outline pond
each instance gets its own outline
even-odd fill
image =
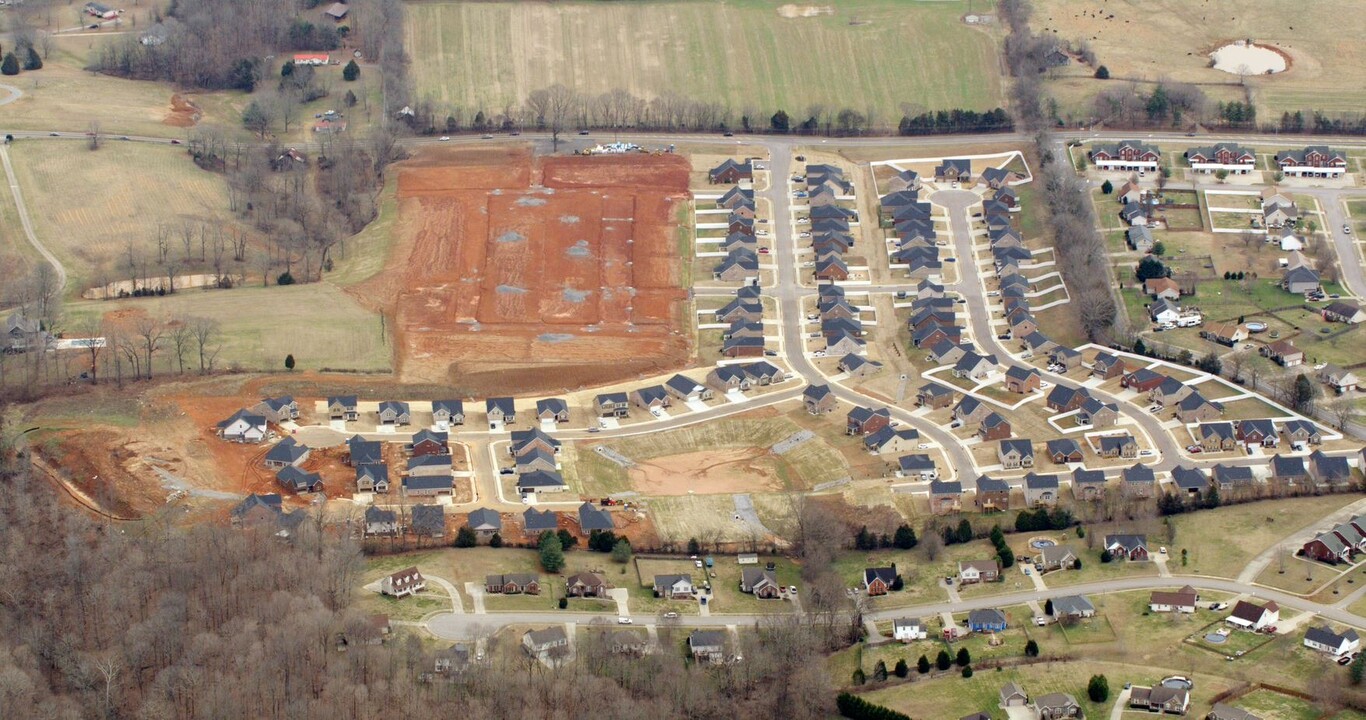
[[[1242,41],[1238,41],[1221,47],[1210,54],[1215,69],[1238,75],[1258,75],[1284,72],[1287,68],[1286,57],[1273,48]]]

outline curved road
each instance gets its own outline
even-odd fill
[[[3,163],[4,170],[18,213],[21,225],[27,240],[54,269],[56,275],[58,288],[64,289],[67,282],[67,272],[61,262],[43,245],[34,232],[31,220],[8,154],[8,149],[6,145],[0,143],[0,163]]]

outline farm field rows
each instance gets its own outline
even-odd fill
[[[496,112],[522,102],[529,92],[559,82],[592,96],[620,88],[649,100],[671,91],[682,98],[712,101],[733,113],[767,117],[782,108],[795,117],[818,105],[833,111],[846,107],[873,115],[873,125],[896,125],[905,102],[921,111],[959,107],[986,111],[1003,103],[996,39],[959,21],[970,5],[963,2],[906,3],[889,0],[856,0],[838,4],[833,15],[782,19],[777,0],[734,0],[727,2],[655,2],[640,4],[486,2],[482,3],[421,2],[408,4],[407,51],[419,59],[412,69],[418,90],[439,103],[474,111]],[[534,52],[507,53],[512,48],[534,48]]]

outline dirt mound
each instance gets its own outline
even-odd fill
[[[394,317],[399,374],[404,382],[447,383],[468,394],[523,393],[569,389],[681,366],[691,356],[684,315],[686,292],[681,286],[682,262],[677,250],[675,215],[687,200],[688,162],[677,155],[534,158],[527,147],[466,149],[440,148],[398,165],[397,257],[387,270],[357,291]]]
[[[171,110],[163,120],[164,124],[175,127],[192,127],[197,124],[202,115],[201,110],[186,97],[176,93],[171,96]]]

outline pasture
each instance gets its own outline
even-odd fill
[[[1198,3],[1169,0],[1118,3],[1099,0],[1037,0],[1032,21],[1035,30],[1067,40],[1086,40],[1111,74],[1112,81],[1091,80],[1092,68],[1073,64],[1054,71],[1061,102],[1068,107],[1086,105],[1107,83],[1130,78],[1152,81],[1162,78],[1183,82],[1210,83],[1201,87],[1213,102],[1244,99],[1239,76],[1211,68],[1208,53],[1232,39],[1250,38],[1283,51],[1291,61],[1286,73],[1246,76],[1246,86],[1262,121],[1275,120],[1284,111],[1318,109],[1331,112],[1357,110],[1366,99],[1366,87],[1342,83],[1366,62],[1366,47],[1356,40],[1366,29],[1366,14],[1341,12],[1341,7],[1331,3],[1303,3],[1292,0],[1269,0],[1251,4],[1234,0],[1210,0]]]
[[[97,320],[109,312],[122,316],[142,312],[159,319],[177,316],[205,317],[219,321],[222,332],[222,349],[217,360],[217,367],[268,370],[281,370],[286,354],[294,354],[299,370],[328,368],[358,371],[389,371],[392,367],[390,344],[393,335],[383,335],[379,317],[362,307],[348,295],[328,282],[302,285],[261,287],[257,286],[218,291],[191,290],[164,297],[74,303],[66,306],[69,327],[80,327],[89,319]],[[157,363],[172,362],[169,346]]]
[[[130,241],[151,268],[149,275],[162,274],[155,264],[156,230],[159,222],[178,229],[182,223],[221,225],[230,223],[227,187],[221,176],[198,169],[181,147],[136,144],[109,139],[94,153],[84,141],[14,142],[9,151],[37,235],[66,266],[74,293],[96,282],[96,269],[123,256]],[[119,278],[116,271],[107,280]],[[173,246],[177,259],[181,251]]]
[[[620,88],[648,100],[669,92],[685,98],[714,102],[736,116],[742,113],[765,119],[781,108],[797,119],[815,106],[873,112],[873,125],[896,125],[906,104],[918,111],[958,107],[985,110],[1004,103],[995,36],[959,21],[970,5],[964,2],[905,3],[898,0],[854,0],[839,3],[831,16],[782,18],[777,0],[729,0],[725,2],[670,1],[642,3],[421,2],[408,4],[406,41],[417,91],[441,105],[461,108],[469,118],[479,109],[492,114],[520,104],[531,91],[559,82],[592,96]]]

